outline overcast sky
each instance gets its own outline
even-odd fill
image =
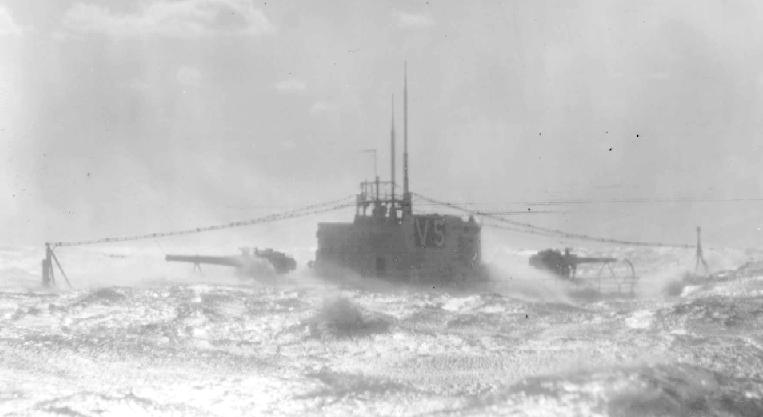
[[[0,244],[33,243],[175,229],[257,216],[277,209],[333,199],[355,193],[358,181],[373,174],[369,156],[358,150],[378,147],[380,172],[387,178],[391,94],[397,95],[397,121],[401,121],[402,71],[404,59],[409,68],[411,183],[414,190],[441,199],[509,209],[511,202],[561,200],[681,199],[704,200],[695,203],[595,204],[550,207],[558,213],[529,215],[518,220],[616,238],[692,242],[694,225],[702,223],[714,245],[759,246],[763,237],[763,200],[763,146],[763,3],[756,1],[342,1],[158,0],[72,1],[0,0]],[[314,225],[302,230],[305,243],[315,240]]]

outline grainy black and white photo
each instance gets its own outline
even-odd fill
[[[751,0],[0,0],[0,415],[86,417],[137,416],[762,416],[763,406],[763,2]]]

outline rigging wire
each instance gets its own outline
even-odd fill
[[[268,215],[255,218],[214,225],[205,226],[187,229],[172,231],[113,237],[106,237],[97,239],[74,241],[69,241],[49,242],[51,247],[67,247],[91,245],[95,244],[134,241],[185,235],[221,230],[266,223],[329,212],[352,206],[355,204],[354,195],[326,202],[314,204],[279,213],[275,213]]]
[[[303,207],[250,219],[167,232],[161,232],[103,238],[87,240],[50,242],[50,247],[66,247],[90,245],[104,243],[122,242],[180,236],[247,226],[284,220],[293,218],[302,217],[333,211],[355,205],[355,196],[351,195],[343,198],[309,205]],[[670,243],[654,241],[639,241],[608,238],[544,227],[505,218],[505,214],[516,214],[512,212],[492,212],[473,209],[453,203],[438,200],[416,193],[412,193],[418,198],[430,204],[449,208],[486,219],[492,220],[485,226],[505,229],[510,231],[537,235],[548,237],[572,239],[634,246],[691,248],[695,245]]]
[[[430,198],[417,193],[412,193],[417,197],[425,201],[469,214],[485,218],[511,226],[508,230],[525,233],[549,237],[558,237],[576,240],[592,241],[602,243],[608,243],[631,246],[654,247],[694,248],[694,245],[647,241],[638,241],[599,237],[579,233],[569,232],[563,230],[538,226],[529,223],[525,223],[507,219],[487,212],[471,209],[454,204]],[[494,227],[494,224],[485,224],[490,227]]]
[[[501,206],[567,206],[610,205],[640,205],[663,204],[696,203],[759,203],[763,202],[763,198],[759,197],[719,198],[682,198],[629,198],[602,200],[588,199],[569,199],[525,201],[462,201],[453,203],[464,207],[471,206],[481,206],[483,207],[496,205]]]

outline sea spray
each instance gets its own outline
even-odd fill
[[[347,338],[387,332],[393,320],[385,315],[371,312],[362,308],[346,298],[333,298],[325,301],[323,305],[314,316],[304,322],[309,327],[311,335],[317,337],[332,337]]]

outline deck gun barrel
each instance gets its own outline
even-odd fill
[[[263,271],[263,265],[269,265],[276,274],[285,274],[295,269],[297,265],[296,260],[287,254],[270,249],[258,249],[256,248],[252,251],[247,248],[241,248],[241,254],[232,256],[185,255],[169,254],[165,256],[165,260],[169,262],[181,262],[192,263],[199,270],[201,264],[207,264],[234,267],[246,274],[261,275]]]
[[[165,260],[169,262],[183,262],[192,263],[196,265],[205,264],[219,265],[223,266],[240,267],[244,265],[238,257],[223,256],[210,256],[188,255],[177,255],[169,254],[165,256]]]
[[[575,264],[590,263],[608,263],[617,262],[618,258],[604,257],[579,257],[573,254],[570,258],[570,262]]]

